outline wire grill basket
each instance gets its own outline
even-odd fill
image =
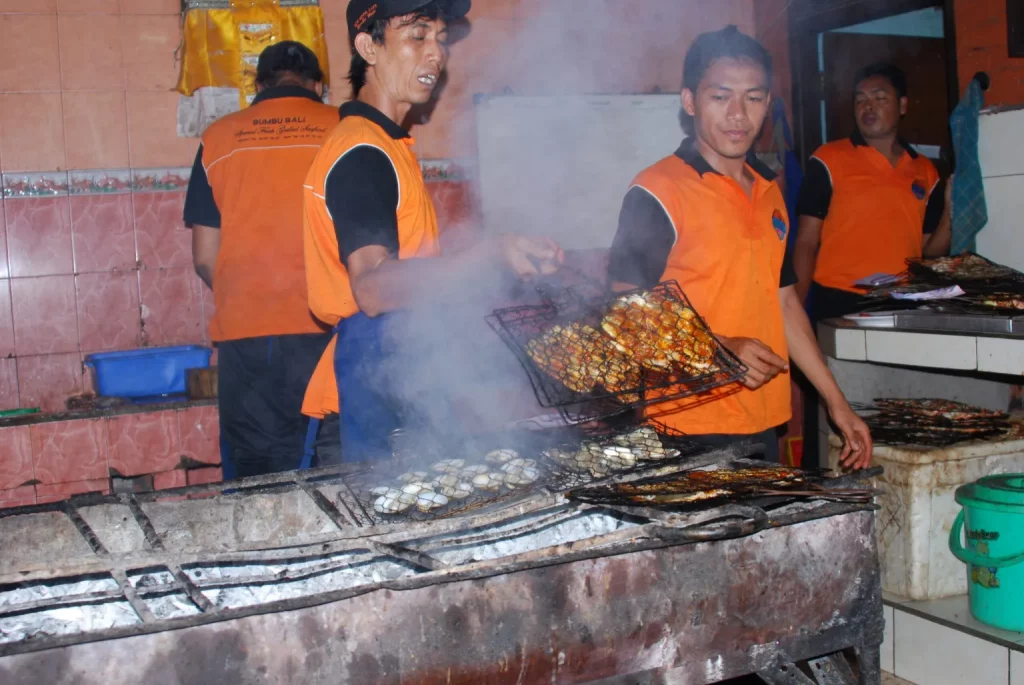
[[[667,281],[648,290],[642,289],[616,294],[595,294],[569,287],[551,296],[542,304],[496,309],[487,321],[513,352],[527,374],[540,406],[558,409],[569,423],[608,417],[629,408],[694,396],[738,381],[747,371],[746,367],[718,341],[675,281]]]

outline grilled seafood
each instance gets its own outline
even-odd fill
[[[485,457],[485,461],[495,464],[503,464],[519,458],[519,453],[511,449],[499,449],[488,453]]]
[[[424,490],[417,495],[416,506],[420,511],[426,512],[446,505],[450,502],[445,495],[432,490]]]
[[[417,502],[417,495],[406,493],[400,490],[392,489],[387,489],[374,501],[373,508],[377,513],[386,514],[391,514],[400,513],[407,510]]]
[[[488,491],[494,491],[499,490],[504,482],[504,474],[500,472],[488,472],[474,477],[472,481],[472,487]]]
[[[696,312],[681,302],[656,293],[646,292],[627,295],[615,301],[601,323],[601,328],[610,338],[616,350],[645,367],[657,371],[668,371],[675,367],[682,367],[694,371],[707,371],[712,367],[716,346],[714,339],[700,324]]]
[[[407,483],[426,480],[428,476],[427,472],[417,471],[413,472],[404,473],[396,478],[403,483]]]
[[[439,487],[439,492],[443,495],[450,499],[464,499],[472,494],[473,488],[472,484],[467,482],[459,482],[454,485],[443,485]]]
[[[432,470],[447,473],[457,473],[465,466],[465,460],[461,459],[446,459],[438,462],[431,466]]]
[[[605,360],[604,355],[605,348],[598,332],[590,326],[576,323],[566,326],[555,326],[527,344],[526,350],[531,359],[543,370],[574,392],[587,393],[594,389],[598,381],[598,370]]]

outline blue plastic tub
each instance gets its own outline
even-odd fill
[[[96,391],[99,396],[130,398],[147,398],[186,394],[186,368],[209,368],[212,349],[201,346],[187,346],[144,348],[134,350],[92,354],[85,357],[85,364],[93,370]]]

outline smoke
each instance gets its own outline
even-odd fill
[[[484,16],[471,23],[467,36],[452,46],[446,86],[431,109],[434,117],[446,120],[450,147],[474,150],[477,133],[471,93],[559,96],[605,93],[679,93],[684,52],[700,30],[698,3],[673,0],[634,3],[588,0],[584,2],[546,3],[528,18],[504,19]],[[500,430],[511,421],[554,412],[540,407],[519,361],[484,321],[495,307],[540,300],[530,284],[520,284],[497,263],[461,273],[446,274],[435,283],[425,283],[422,299],[392,316],[387,331],[389,345],[399,350],[380,373],[394,389],[408,419],[457,444],[459,435]],[[657,156],[631,168],[620,168],[621,187],[594,189],[611,209],[601,228],[572,220],[565,212],[566,201],[555,194],[534,192],[539,180],[556,188],[570,176],[594,172],[579,161],[581,139],[575,121],[583,119],[593,108],[577,101],[578,110],[550,110],[552,119],[535,121],[546,133],[543,145],[522,145],[518,157],[503,160],[508,168],[536,170],[529,178],[507,179],[504,190],[509,213],[500,229],[551,235],[579,246],[608,247],[620,200],[631,177],[658,158],[672,153],[683,135],[675,108],[667,133],[652,142]],[[629,159],[631,151],[615,135],[615,122],[610,122],[600,159]],[[484,224],[483,233],[494,231],[496,226]],[[604,279],[600,267],[589,274]],[[559,217],[553,224],[537,217]]]

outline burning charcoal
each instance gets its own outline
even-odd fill
[[[397,480],[406,483],[426,480],[428,476],[427,472],[418,471],[414,472],[409,472],[398,476]]]
[[[449,473],[459,473],[465,464],[465,460],[459,459],[446,459],[438,462],[431,467],[434,471]]]
[[[500,489],[504,481],[504,473],[489,472],[491,473],[482,474],[475,476],[472,481],[472,485],[476,488],[484,490],[493,491]]]
[[[448,504],[449,500],[443,494],[430,490],[425,490],[419,493],[416,501],[416,505],[418,509],[425,512],[434,509],[442,507]]]
[[[390,489],[383,495],[377,498],[374,503],[374,509],[377,513],[388,514],[400,513],[408,509],[417,502],[417,496],[400,491],[401,490]]]
[[[515,450],[507,449],[500,449],[490,452],[485,456],[485,460],[490,463],[499,464],[503,464],[519,458],[519,454]]]
[[[460,482],[453,486],[441,486],[439,492],[450,499],[463,499],[472,494],[473,489],[473,485],[467,482]]]

